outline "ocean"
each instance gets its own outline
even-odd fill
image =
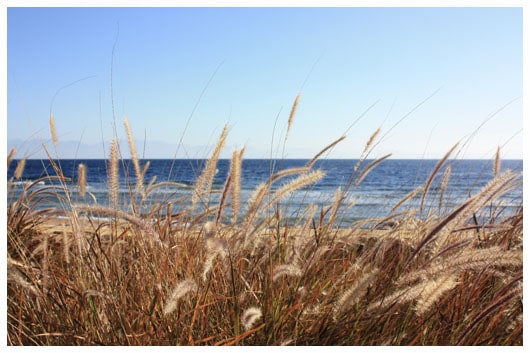
[[[386,216],[395,204],[418,186],[424,185],[439,160],[399,160],[389,159],[376,166],[364,179],[360,185],[356,185],[355,175],[344,204],[351,204],[339,213],[342,222],[352,222],[362,219]],[[437,174],[431,186],[425,205],[439,213],[448,212],[467,198],[481,190],[493,177],[493,160],[448,160]],[[313,168],[322,170],[327,174],[321,181],[297,191],[283,200],[282,205],[284,217],[295,219],[312,203],[322,207],[332,204],[337,188],[346,189],[358,160],[339,160],[327,159],[317,161]],[[157,188],[149,196],[147,206],[152,202],[184,204],[190,200],[194,184],[205,165],[206,160],[158,160],[149,160],[150,165],[144,178],[146,183],[156,178],[155,182],[172,181],[181,184]],[[90,159],[86,160],[56,160],[66,178],[71,180],[66,184],[71,191],[71,201],[108,206],[107,160]],[[245,208],[245,202],[259,184],[267,180],[273,171],[304,166],[309,160],[295,159],[273,160],[247,159],[242,163],[241,184],[241,197],[242,213]],[[8,204],[19,196],[23,185],[56,174],[49,160],[27,160],[21,179],[13,184],[7,194]],[[130,160],[121,160],[120,165],[120,177],[119,200],[128,200],[135,185],[134,169]],[[212,207],[217,204],[229,170],[230,160],[219,160],[209,203]],[[509,215],[523,205],[522,183],[501,198],[503,215]],[[81,162],[87,167],[87,197],[82,201],[77,192],[78,166]],[[38,207],[69,207],[65,203],[45,193]],[[523,169],[523,160],[504,160],[501,164],[501,171],[508,169],[519,172]],[[445,168],[450,165],[451,171],[440,209],[440,188]],[[421,193],[403,205],[400,210],[419,209]],[[18,161],[14,160],[10,165],[7,175],[8,180],[12,177]],[[43,180],[34,187],[45,187],[58,181]],[[275,183],[272,188],[280,186],[292,178],[292,176]],[[367,160],[361,166],[360,170],[371,161]],[[147,160],[141,160],[140,165],[144,166]]]

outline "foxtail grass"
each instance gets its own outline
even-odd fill
[[[78,167],[78,180],[79,194],[80,194],[82,198],[84,198],[86,193],[86,173],[87,173],[85,164],[79,164]]]
[[[323,179],[324,171],[313,168],[318,160],[345,138],[341,137],[328,145],[304,166],[274,172],[243,199],[241,173],[244,149],[234,151],[219,203],[211,204],[214,173],[229,131],[226,124],[203,170],[185,197],[147,201],[161,188],[183,188],[187,186],[171,181],[144,180],[149,163],[143,166],[133,161],[137,181],[143,181],[143,187],[129,185],[129,196],[119,192],[119,144],[113,140],[108,158],[108,204],[87,204],[84,197],[71,198],[70,181],[47,152],[55,174],[25,184],[8,179],[7,238],[7,340],[9,345],[451,345],[522,345],[522,261],[523,215],[522,206],[511,215],[489,211],[502,208],[502,197],[520,187],[521,174],[501,169],[500,150],[496,150],[492,181],[454,206],[444,203],[452,167],[445,166],[457,145],[438,162],[423,185],[406,194],[386,215],[346,223],[343,213],[351,203],[351,193],[388,155],[367,160],[382,131],[378,128],[367,141],[360,163],[353,163],[349,181],[319,201],[288,214],[285,208],[294,193],[304,193]],[[81,163],[78,170],[77,190],[82,196],[86,191],[86,168]],[[22,179],[25,159],[18,160],[13,179]],[[124,122],[132,157],[135,151],[129,124]],[[439,198],[428,207],[439,208],[427,214],[427,195]],[[296,97],[288,124],[289,133],[300,96]],[[44,206],[51,197],[65,209]],[[435,176],[445,171],[439,188],[433,187]],[[145,206],[143,215],[135,208],[137,200]],[[14,163],[14,150],[6,162]]]
[[[293,103],[289,116],[288,121],[287,130],[285,138],[287,140],[288,135],[292,127],[294,119],[299,104],[300,96],[300,92],[296,97]]]
[[[143,181],[144,173],[143,173],[139,162],[135,144],[131,128],[127,119],[124,119],[124,126],[126,131],[128,143],[132,161],[134,168],[136,176],[136,190],[141,192],[143,189]]]
[[[54,118],[52,114],[50,114],[49,122],[50,132],[52,140],[54,146],[57,147],[58,143],[57,131],[56,130],[55,122]]]
[[[13,159],[16,154],[16,149],[14,148],[12,148],[9,153],[7,157],[7,167],[9,170],[9,166],[10,166]]]
[[[23,170],[24,172],[26,162],[26,158],[22,158],[24,159],[19,160],[17,164],[17,166],[14,173],[14,178],[19,180],[20,179],[22,178]]]
[[[110,205],[113,208],[117,210],[119,206],[119,193],[118,195],[119,187],[119,176],[118,153],[118,145],[116,140],[112,140],[110,148],[109,166],[108,185],[108,190]]]
[[[211,156],[208,160],[201,175],[197,179],[191,201],[192,206],[191,209],[193,210],[198,201],[200,201],[207,206],[204,197],[210,195],[211,188],[212,186],[218,160],[223,147],[226,141],[228,130],[228,125],[225,125]]]

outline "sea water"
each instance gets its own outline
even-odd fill
[[[337,188],[347,192],[340,212],[341,222],[351,222],[362,219],[387,216],[394,205],[417,187],[426,183],[438,160],[408,160],[388,159],[379,164],[357,185],[359,174],[371,161],[363,161],[356,171],[357,160],[341,160],[327,159],[317,161],[313,167],[326,173],[324,179],[298,190],[282,200],[280,207],[284,219],[297,219],[309,205],[317,205],[321,211],[333,203]],[[479,191],[493,179],[493,160],[448,160],[436,174],[424,203],[425,215],[430,209],[440,214],[446,213]],[[42,195],[37,207],[69,208],[69,203],[85,203],[108,206],[108,160],[89,159],[85,160],[55,160],[67,180],[64,184],[69,190],[69,202],[59,199],[51,194]],[[144,201],[145,213],[157,201],[159,205],[173,203],[173,212],[179,212],[175,207],[189,207],[194,183],[206,165],[207,160],[199,159],[165,160],[149,160],[150,165],[144,177],[144,184],[170,181],[176,183],[153,189]],[[295,159],[272,160],[258,159],[247,159],[242,161],[241,180],[241,212],[245,211],[246,202],[256,187],[280,170],[304,166],[309,160]],[[60,182],[46,177],[57,175],[49,160],[27,160],[21,179],[14,182],[7,195],[8,204],[18,197],[26,184],[37,182],[32,188],[43,188]],[[135,191],[136,178],[131,160],[121,160],[119,164],[119,201],[129,208],[131,196],[138,201],[140,197]],[[217,205],[229,171],[230,160],[218,160],[211,195],[203,201],[202,207],[211,207]],[[502,207],[495,209],[505,215],[512,214],[522,206],[523,183],[502,196],[496,203]],[[78,166],[82,162],[86,167],[86,197],[82,199],[78,193]],[[504,160],[501,164],[501,172],[508,169],[522,173],[523,160]],[[421,192],[402,206],[400,210],[420,209]],[[452,167],[447,186],[442,189],[442,179],[447,166]],[[280,180],[272,185],[272,189],[278,188],[297,176],[293,175]],[[16,160],[10,164],[7,175],[8,181],[12,177],[17,164]],[[148,160],[140,160],[141,169]],[[58,194],[65,193],[57,189]],[[443,189],[443,198],[439,197]],[[231,213],[228,206],[227,214]]]

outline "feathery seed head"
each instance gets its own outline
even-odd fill
[[[176,309],[176,304],[178,299],[179,299],[185,295],[189,292],[197,289],[196,283],[192,280],[187,279],[178,283],[172,292],[163,310],[164,315],[168,315]]]
[[[27,158],[22,158],[24,159],[19,160],[16,168],[14,174],[15,179],[19,179],[21,178],[25,167],[26,159]]]
[[[273,204],[279,201],[280,199],[293,192],[308,185],[315,183],[325,177],[326,173],[321,170],[316,170],[307,174],[303,174],[280,188],[275,192],[275,196],[269,204]]]
[[[424,289],[419,298],[416,305],[416,313],[420,316],[427,312],[430,307],[445,293],[450,290],[454,288],[459,283],[456,279],[457,276],[453,274],[444,274],[440,276],[440,277],[430,281],[425,284]]]
[[[204,235],[206,238],[210,238],[215,237],[216,233],[216,224],[213,222],[211,221],[207,221],[203,227]]]
[[[16,152],[15,148],[12,148],[9,153],[7,159],[7,167],[8,169],[10,165],[16,153]]]
[[[298,105],[300,97],[300,93],[298,93],[298,95],[296,97],[291,110],[288,121],[287,133],[286,134],[285,139],[287,139],[290,129],[291,129],[294,118]]]
[[[257,320],[259,320],[262,316],[262,312],[260,308],[256,307],[251,307],[247,309],[244,312],[241,317],[241,322],[243,326],[247,331],[251,329],[253,327]]]
[[[50,113],[49,123],[52,140],[55,147],[57,147],[58,141],[55,124],[53,115],[51,114]]]
[[[376,138],[380,132],[381,131],[381,127],[379,127],[371,136],[367,142],[365,147],[364,150],[365,151],[367,151],[372,145]]]
[[[241,169],[243,156],[245,149],[243,146],[240,151],[234,150],[231,167],[231,173],[230,177],[232,181],[232,222],[234,225],[237,221],[239,215],[240,205],[241,174]]]
[[[275,267],[273,273],[273,282],[274,282],[278,279],[284,276],[299,277],[303,276],[302,275],[302,270],[297,266],[293,264],[284,264]]]
[[[118,197],[119,181],[118,158],[118,145],[116,140],[112,140],[111,144],[110,155],[110,162],[109,181],[108,185],[109,189],[109,200],[111,205],[114,209],[118,209]]]
[[[338,320],[339,317],[343,312],[360,299],[360,297],[371,283],[373,279],[379,270],[375,268],[370,271],[364,272],[356,281],[352,287],[345,292],[343,294],[340,298],[335,305],[334,312],[334,320]]]
[[[223,130],[215,147],[211,157],[207,162],[205,167],[202,173],[196,181],[194,191],[192,197],[191,203],[192,203],[191,209],[193,210],[196,204],[204,195],[208,195],[210,193],[213,182],[213,179],[217,171],[216,167],[221,151],[225,144],[227,136],[228,130],[228,124],[225,124]]]
[[[127,119],[124,119],[124,124],[127,136],[130,151],[131,155],[131,159],[133,164],[136,176],[136,189],[139,191],[143,189],[143,177],[144,175],[140,167],[140,166],[135,145],[131,128]]]
[[[86,187],[86,166],[83,164],[79,164],[78,169],[78,182],[79,192],[82,197],[85,197]]]
[[[500,147],[497,147],[496,156],[495,154],[494,168],[493,173],[494,171],[494,178],[497,178],[499,175],[501,166],[500,153]]]
[[[206,239],[206,244],[207,256],[203,266],[203,272],[202,277],[205,282],[207,278],[207,275],[213,267],[214,260],[218,257],[225,259],[228,254],[228,250],[227,245],[225,240],[219,238],[211,237]]]

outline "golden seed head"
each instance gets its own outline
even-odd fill
[[[52,140],[55,147],[57,147],[58,141],[55,124],[53,115],[51,114],[50,113],[49,123]]]
[[[207,238],[211,238],[215,236],[216,234],[216,225],[214,222],[208,221],[204,226],[203,228],[205,237]]]
[[[241,322],[243,326],[247,331],[251,329],[258,319],[259,320],[262,316],[262,312],[260,308],[256,307],[250,307],[242,314],[241,318]]]
[[[19,179],[21,178],[25,167],[26,159],[26,157],[18,162],[14,175],[15,179]]]
[[[79,192],[82,197],[85,197],[86,189],[86,166],[83,164],[79,164],[78,169],[78,182]]]
[[[7,167],[8,169],[16,153],[15,147],[14,149],[13,147],[8,155],[7,162]]]

